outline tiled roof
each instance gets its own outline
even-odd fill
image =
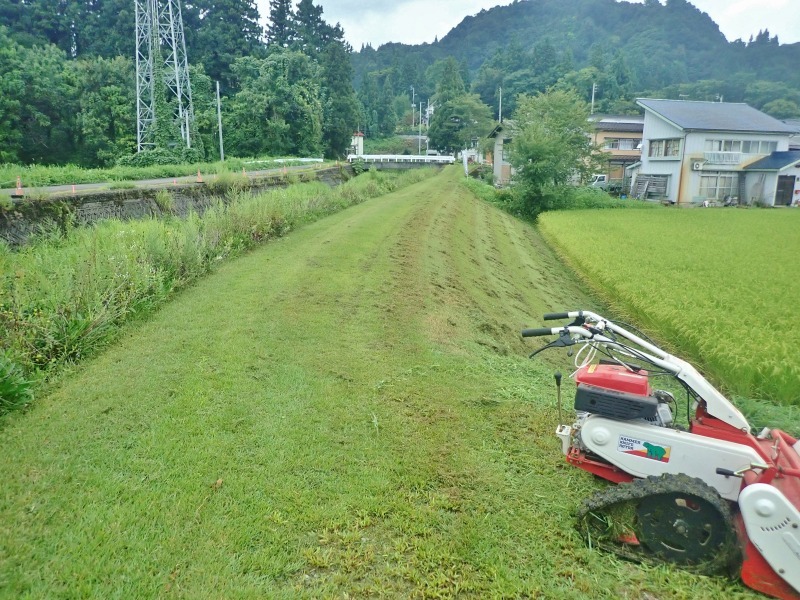
[[[638,99],[637,104],[655,113],[684,130],[747,132],[786,134],[798,133],[796,129],[743,103],[726,103],[670,100]]]
[[[763,171],[779,171],[796,163],[800,164],[800,151],[777,151],[745,167],[744,170]]]
[[[595,129],[602,131],[617,132],[629,132],[642,133],[644,126],[643,122],[641,123],[621,122],[599,121],[594,123]]]

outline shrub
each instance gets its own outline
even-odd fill
[[[213,194],[221,196],[225,196],[231,193],[235,194],[246,190],[250,188],[250,181],[247,176],[236,173],[226,172],[218,173],[213,179],[207,180],[206,185],[207,189]]]
[[[157,190],[154,200],[160,211],[164,214],[174,214],[174,198],[171,192],[165,189]]]
[[[157,148],[118,158],[117,165],[124,167],[149,167],[159,165],[191,164],[200,162],[203,158],[201,152],[194,148],[177,148],[171,149]]]
[[[360,159],[356,159],[351,163],[353,171],[356,176],[360,175],[368,170],[368,167],[364,160]]]

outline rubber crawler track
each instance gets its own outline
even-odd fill
[[[611,509],[635,508],[644,500],[657,495],[675,493],[693,496],[710,504],[719,514],[723,522],[727,524],[723,542],[710,553],[711,559],[691,564],[680,564],[681,568],[697,574],[712,575],[724,572],[731,573],[741,562],[741,552],[735,532],[730,506],[716,491],[701,480],[684,474],[667,474],[659,477],[653,476],[628,483],[612,486],[586,499],[577,514],[577,528],[590,546],[612,552],[623,558],[641,563],[660,564],[667,562],[659,554],[648,551],[644,545],[625,544],[619,541],[619,528],[612,531],[597,526],[605,521],[601,515]],[[622,526],[630,531],[635,530],[635,523],[626,523]],[[625,513],[633,515],[633,510]]]

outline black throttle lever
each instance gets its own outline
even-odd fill
[[[529,355],[529,358],[532,358],[539,353],[547,349],[559,347],[567,347],[576,344],[576,341],[572,339],[567,331],[565,331],[560,334],[559,338],[538,349]]]
[[[725,476],[726,478],[731,477],[742,477],[741,473],[729,469],[723,468],[716,468],[716,474]]]

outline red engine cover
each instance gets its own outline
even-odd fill
[[[583,384],[630,394],[645,396],[650,396],[652,391],[647,376],[647,371],[642,370],[637,373],[632,372],[621,365],[611,365],[591,364],[579,369],[575,376],[575,381],[579,384]]]

